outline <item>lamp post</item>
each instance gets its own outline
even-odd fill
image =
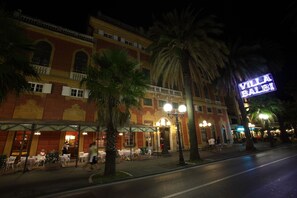
[[[183,115],[186,111],[186,107],[185,105],[181,105],[178,107],[178,111],[176,110],[172,111],[172,105],[168,103],[166,103],[163,108],[164,110],[168,115],[169,116],[174,116],[175,118],[176,125],[177,129],[179,150],[179,165],[186,165],[183,155],[183,153],[181,143],[181,138],[179,125],[178,118],[180,116],[182,117]]]
[[[211,127],[211,123],[210,123],[205,120],[203,120],[202,123],[199,123],[199,127],[203,128],[210,127]],[[206,137],[206,141],[208,144],[208,140],[207,133],[205,130]]]

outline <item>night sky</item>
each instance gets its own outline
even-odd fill
[[[227,36],[232,36],[241,35],[250,39],[255,40],[259,38],[272,40],[282,46],[286,61],[284,70],[280,76],[280,80],[294,78],[297,73],[295,56],[297,53],[296,47],[297,41],[297,33],[291,31],[293,24],[293,20],[287,17],[291,14],[297,16],[297,2],[292,5],[293,0],[285,1],[257,0],[242,0],[238,1],[224,0],[147,0],[138,1],[132,0],[103,0],[65,1],[62,2],[69,5],[60,5],[62,0],[58,1],[54,0],[50,1],[44,0],[35,1],[25,0],[1,0],[6,4],[6,8],[12,10],[17,9],[21,9],[23,14],[79,32],[86,33],[87,27],[88,16],[91,15],[95,16],[97,12],[101,13],[131,26],[144,28],[145,30],[153,24],[154,18],[160,19],[161,15],[166,12],[187,7],[189,5],[197,10],[201,9],[206,13],[215,14],[220,22],[225,23],[225,31]]]

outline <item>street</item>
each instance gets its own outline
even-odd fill
[[[297,197],[297,172],[296,168],[297,160],[297,156],[296,147],[287,148],[283,147],[260,153],[239,157],[217,162],[189,168],[168,173],[109,184],[98,186],[94,186],[81,189],[74,191],[70,191],[44,197],[122,197],[165,197],[242,197]]]

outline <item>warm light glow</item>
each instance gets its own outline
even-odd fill
[[[123,136],[123,133],[121,132],[120,131],[119,136]]]
[[[65,137],[66,141],[70,142],[68,141],[73,140],[75,139],[75,136],[73,135],[66,135]]]
[[[269,115],[265,114],[259,114],[259,118],[262,119],[267,120],[269,117]]]
[[[171,112],[173,107],[172,106],[170,103],[166,103],[163,108],[165,112]]]
[[[40,135],[42,134],[38,131],[37,131],[33,134],[36,135]]]
[[[179,112],[182,113],[186,112],[186,106],[183,104],[179,106],[178,109]]]
[[[205,121],[204,119],[202,123],[199,123],[199,126],[202,127],[208,127],[206,126],[210,127],[211,125],[211,123],[207,123],[206,119]]]
[[[165,126],[165,122],[166,123],[164,118],[162,118],[161,121],[161,126]]]
[[[248,127],[251,128],[255,127],[255,124],[249,123],[248,122]]]
[[[88,135],[88,133],[86,132],[82,132],[82,135]]]
[[[171,125],[171,122],[169,121],[167,121],[166,125],[169,126]]]
[[[159,127],[160,126],[160,122],[156,122],[156,126]]]

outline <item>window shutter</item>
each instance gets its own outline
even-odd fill
[[[84,98],[88,98],[89,96],[89,92],[91,91],[87,90],[84,90]]]
[[[198,106],[199,105],[194,105],[194,107],[195,111],[199,111]]]
[[[63,86],[62,91],[62,95],[65,96],[70,96],[71,90],[71,88],[66,86]]]
[[[44,82],[43,87],[42,93],[49,93],[50,95],[52,88],[52,84],[45,83]]]
[[[104,34],[103,30],[98,30],[99,35],[104,35]]]

